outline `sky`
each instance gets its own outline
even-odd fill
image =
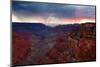
[[[13,1],[12,4],[12,22],[17,22],[21,23],[19,22],[26,23],[39,23],[50,24],[54,25],[52,24],[69,24],[80,23],[84,23],[89,22],[94,23],[95,21],[95,7],[94,5],[90,6],[85,5],[81,5],[65,4],[61,4],[47,3],[33,2],[17,1]]]

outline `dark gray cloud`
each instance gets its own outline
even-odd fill
[[[59,18],[75,18],[76,16],[76,12],[77,14],[77,18],[78,17],[79,17],[94,18],[95,16],[95,6],[90,6],[76,5],[71,5],[67,4],[69,5],[65,4],[67,5],[61,4],[63,5],[57,4],[42,3],[32,2],[27,2],[17,1],[13,1],[12,4],[12,9],[13,13],[17,15],[18,16],[28,16],[26,17],[30,16],[28,17],[32,16],[36,16],[49,17],[47,16],[52,15]],[[81,13],[82,14],[79,14],[77,13]]]

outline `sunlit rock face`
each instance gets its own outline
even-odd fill
[[[36,64],[43,64],[60,63],[70,62],[87,61],[95,61],[96,59],[96,24],[94,23],[90,23],[76,24],[72,24],[60,25],[52,27],[39,23],[40,24],[28,23],[14,23],[12,24],[13,28],[13,33],[12,31],[13,37],[12,35],[13,40],[12,44],[14,49],[12,50],[13,52],[13,64],[15,65],[19,65]]]

